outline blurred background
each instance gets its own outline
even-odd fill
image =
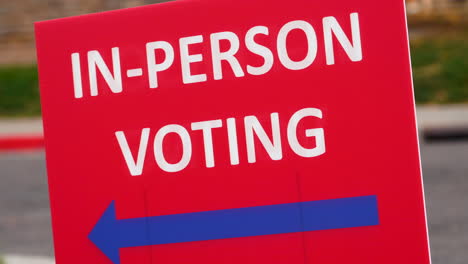
[[[414,78],[423,165],[433,259],[433,263],[450,264],[468,264],[468,0],[407,0],[407,6]],[[33,22],[43,20],[162,2],[153,0],[18,0],[12,1],[0,0],[0,264],[52,264],[53,251],[44,156],[34,37]]]

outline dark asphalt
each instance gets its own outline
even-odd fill
[[[433,260],[434,264],[468,264],[468,141],[459,141],[457,142],[446,142],[426,143],[421,145],[427,205],[430,227],[430,235]],[[52,256],[53,251],[48,202],[47,183],[43,153],[15,154],[0,154],[0,253]]]

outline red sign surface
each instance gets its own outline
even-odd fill
[[[357,263],[430,263],[404,5],[404,1],[266,1],[262,0],[230,1],[188,0],[37,23],[36,30],[56,260],[58,264],[165,263],[242,264]]]

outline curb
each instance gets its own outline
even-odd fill
[[[42,134],[21,134],[17,135],[0,135],[0,151],[23,151],[39,149],[43,149],[45,144],[44,143],[44,138]]]
[[[419,130],[423,140],[428,142],[439,141],[447,141],[468,140],[468,104],[454,104],[452,105],[422,105],[417,107],[417,115]]]
[[[468,140],[468,125],[459,126],[431,127],[423,128],[422,133],[424,140],[429,141],[451,141]]]
[[[15,255],[8,255],[4,257],[5,264],[55,264],[55,262],[52,258],[42,257],[31,257]]]

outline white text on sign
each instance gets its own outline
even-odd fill
[[[284,24],[276,34],[276,47],[270,47],[260,44],[255,40],[256,36],[262,35],[270,37],[271,33],[269,28],[265,26],[255,26],[249,29],[243,36],[229,31],[219,32],[210,34],[209,40],[204,39],[204,35],[199,35],[179,38],[178,43],[171,43],[163,40],[146,43],[146,58],[145,67],[126,69],[127,78],[139,77],[147,74],[149,88],[164,87],[163,74],[172,67],[180,67],[181,71],[180,79],[182,84],[202,83],[211,80],[223,80],[227,68],[222,68],[222,63],[229,65],[235,77],[240,78],[247,74],[256,76],[267,74],[273,67],[275,63],[275,51],[279,62],[285,69],[298,71],[306,69],[314,63],[321,46],[317,38],[317,33],[312,24],[303,20],[295,20]],[[350,34],[346,34],[336,18],[332,16],[322,18],[323,45],[327,65],[335,65],[335,52],[338,47],[334,46],[334,37],[352,62],[357,62],[363,60],[359,19],[358,13],[351,13],[349,18],[351,27]],[[87,65],[89,81],[89,95],[98,96],[102,87],[98,87],[98,72],[100,73],[112,93],[122,93],[124,89],[120,48],[115,46],[112,50],[112,61],[106,63],[98,50],[87,51],[87,62],[83,64]],[[71,54],[74,89],[74,98],[81,98],[85,97],[82,67],[82,55],[77,52]],[[292,31],[302,31],[306,36],[304,45],[307,49],[305,57],[299,60],[291,60],[290,51],[297,48],[288,42],[288,37]],[[242,65],[238,57],[241,47],[241,40],[243,40],[248,52],[260,56],[263,60],[263,65]],[[192,66],[197,63],[211,63],[212,77],[207,73],[193,73]],[[191,48],[198,45],[203,45],[203,49],[211,51],[211,61],[207,62],[201,53],[190,52]],[[228,50],[221,50],[221,42],[229,42]],[[175,66],[176,60],[180,64]]]
[[[172,173],[181,171],[187,167],[191,161],[192,155],[192,137],[186,128],[177,124],[171,124],[163,127],[158,130],[154,138],[153,145],[153,150],[155,161],[161,170]],[[281,140],[280,121],[278,112],[270,114],[271,122],[271,137],[267,135],[266,131],[256,116],[248,116],[244,117],[244,122],[245,144],[247,151],[247,159],[249,163],[256,163],[257,159],[256,148],[255,143],[257,138],[271,159],[276,161],[283,159],[283,146],[285,145]],[[231,165],[239,165],[240,161],[239,156],[239,151],[238,130],[235,118],[229,118],[224,121],[220,119],[191,123],[191,128],[192,132],[199,131],[203,134],[203,142],[205,157],[206,168],[213,168],[216,164],[213,142],[213,129],[220,129],[225,126],[228,142]],[[311,138],[315,138],[315,147],[311,148],[304,147],[298,140],[297,131],[299,123],[304,119],[309,117],[322,119],[323,115],[322,111],[316,108],[304,108],[293,114],[289,119],[286,131],[288,145],[294,153],[301,157],[308,158],[320,156],[326,152],[325,143],[325,136],[323,128],[311,128],[305,130],[305,136]],[[117,131],[115,134],[117,141],[129,171],[132,176],[137,176],[142,175],[144,167],[145,159],[148,147],[151,128],[143,128],[141,134],[137,154],[133,155],[124,131]],[[166,158],[164,152],[164,138],[171,133],[177,135],[180,139],[182,151],[182,155],[179,161],[175,163],[170,163]]]

